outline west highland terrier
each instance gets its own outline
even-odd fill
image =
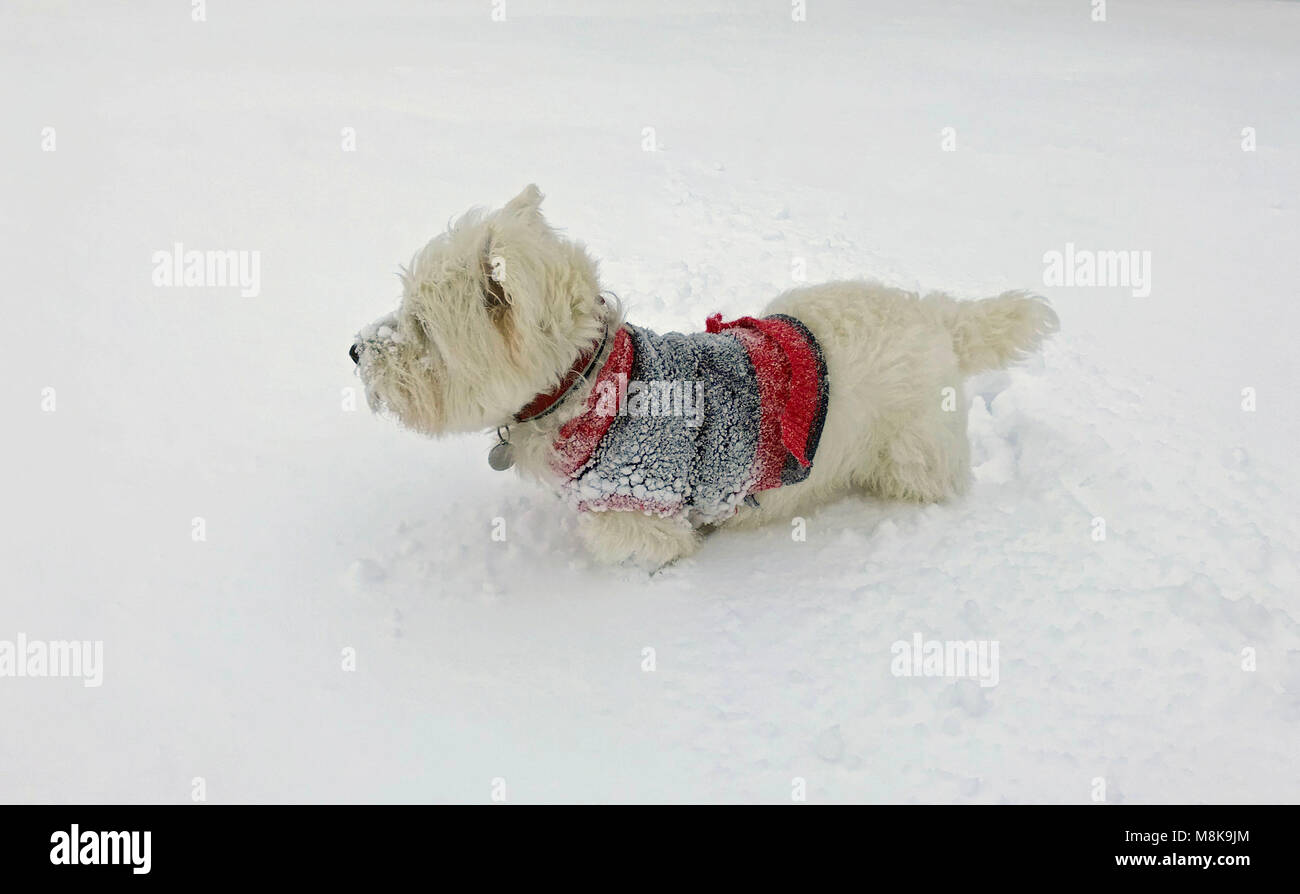
[[[600,288],[596,263],[581,244],[561,237],[542,217],[540,191],[532,184],[496,212],[471,211],[426,245],[402,274],[404,294],[399,310],[364,329],[350,348],[372,409],[389,412],[407,427],[430,435],[495,429],[499,440],[488,456],[494,469],[512,466],[555,489],[579,512],[581,537],[598,560],[613,562],[631,559],[656,567],[696,552],[704,532],[718,525],[741,527],[788,520],[852,491],[905,501],[937,501],[964,492],[970,476],[965,407],[956,404],[965,377],[1023,359],[1059,326],[1046,299],[1020,291],[966,303],[936,292],[923,297],[869,281],[838,282],[792,289],[774,299],[759,318],[708,319],[703,334],[659,333],[625,322],[618,302]]]

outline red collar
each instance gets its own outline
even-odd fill
[[[584,379],[590,375],[604,350],[609,334],[609,328],[608,323],[600,341],[579,355],[572,365],[569,371],[556,387],[550,391],[538,393],[528,404],[514,414],[514,422],[521,423],[540,418],[555,410],[562,399],[576,386],[580,379]]]

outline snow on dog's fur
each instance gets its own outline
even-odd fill
[[[540,393],[557,388],[579,356],[623,323],[620,307],[602,295],[596,265],[582,245],[559,236],[541,216],[541,192],[533,184],[492,214],[472,210],[419,252],[403,275],[404,294],[399,310],[363,330],[352,348],[371,408],[389,413],[411,429],[432,435],[507,427],[519,471],[553,486],[552,446],[562,425],[584,409],[593,384],[581,381],[548,416],[517,424],[512,416]],[[935,501],[964,492],[970,475],[965,409],[944,410],[945,388],[960,394],[965,376],[1003,367],[1030,354],[1057,326],[1057,317],[1043,298],[1020,291],[966,303],[937,292],[921,296],[865,280],[802,287],[782,293],[762,313],[785,314],[800,320],[821,344],[830,383],[830,399],[818,452],[807,480],[763,492],[761,506],[744,506],[723,525],[740,526],[785,521],[855,490],[906,501]],[[580,513],[582,537],[595,557],[609,562],[632,558],[657,566],[696,551],[702,532],[683,519],[613,510]]]

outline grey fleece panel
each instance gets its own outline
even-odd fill
[[[630,381],[679,383],[695,396],[695,382],[703,383],[702,422],[695,426],[690,419],[675,415],[618,416],[588,462],[565,487],[571,500],[587,508],[639,509],[661,515],[682,516],[697,524],[708,524],[730,517],[753,483],[760,421],[760,402],[756,375],[745,349],[737,338],[724,334],[671,332],[661,335],[644,328],[627,325],[635,351]]]

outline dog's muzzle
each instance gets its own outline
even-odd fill
[[[349,356],[354,363],[355,364],[359,364],[361,353],[361,346],[359,342],[354,342],[349,349]]]

